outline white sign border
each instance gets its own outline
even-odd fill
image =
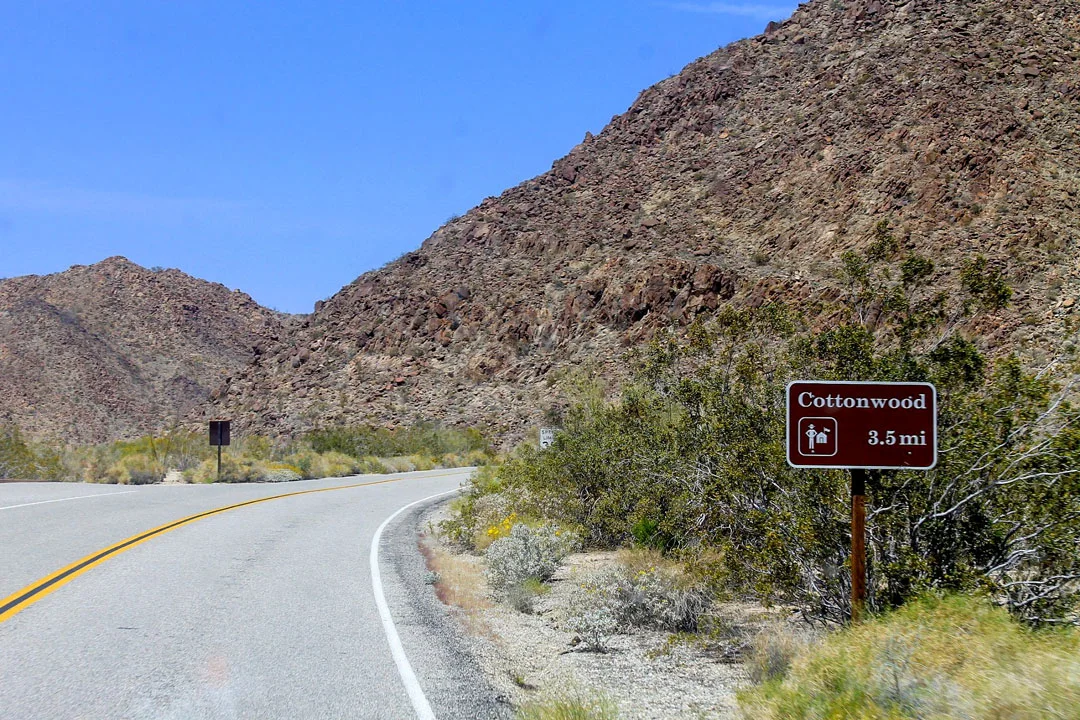
[[[938,408],[936,387],[933,383],[925,382],[873,381],[838,381],[801,379],[789,381],[785,388],[785,430],[784,437],[785,459],[788,465],[795,469],[815,469],[862,470],[892,470],[927,471],[935,469],[939,461],[938,446]],[[818,383],[840,385],[863,385],[922,386],[930,389],[933,401],[934,455],[932,464],[927,467],[922,466],[844,465],[797,465],[791,462],[790,439],[791,410],[790,406],[791,386],[800,383]]]

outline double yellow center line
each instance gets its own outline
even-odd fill
[[[243,507],[284,498],[310,494],[378,485],[402,481],[410,478],[397,477],[382,480],[286,493],[255,499],[202,512],[179,519],[135,535],[83,558],[45,577],[0,601],[0,624],[82,574],[111,558],[153,538],[204,518]],[[455,474],[461,471],[451,471],[413,479],[437,478]]]

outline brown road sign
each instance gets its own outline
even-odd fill
[[[878,469],[932,469],[937,463],[937,423],[936,390],[930,383],[840,382],[794,381],[787,386],[787,458],[790,466],[800,468]]]
[[[230,445],[231,435],[231,422],[227,420],[221,421],[209,421],[209,445],[218,447]]]

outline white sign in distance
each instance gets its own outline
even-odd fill
[[[554,428],[540,428],[539,435],[539,448],[542,450],[548,448],[554,444],[556,429]]]

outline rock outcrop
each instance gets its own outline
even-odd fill
[[[75,266],[62,273],[44,276],[25,276],[0,281],[0,422],[15,422],[32,437],[60,439],[77,443],[98,442],[146,434],[181,420],[194,408],[206,402],[212,390],[246,365],[262,349],[281,341],[292,319],[262,307],[245,294],[171,270],[150,271],[118,256],[91,266]]]

